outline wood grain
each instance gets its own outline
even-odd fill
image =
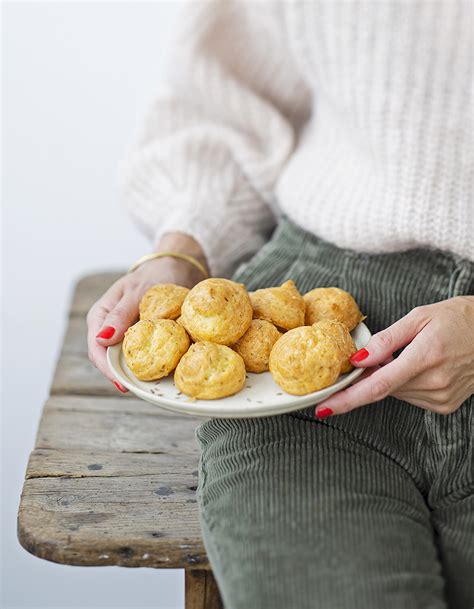
[[[50,397],[46,403],[44,409],[58,410],[70,412],[80,412],[85,413],[89,412],[104,413],[141,414],[175,418],[180,415],[171,411],[166,410],[150,403],[132,396],[128,399],[124,399],[125,395],[118,393],[111,397],[97,396],[55,395]]]
[[[86,353],[81,354],[67,353],[61,355],[56,368],[50,392],[51,394],[88,395],[117,396],[119,393],[115,386],[100,373],[91,363],[88,358]],[[128,394],[122,394],[126,399],[132,396]]]
[[[185,576],[185,609],[223,609],[223,606],[215,579],[211,571],[197,570],[187,570]]]
[[[163,467],[157,475],[105,477],[94,476],[77,478],[63,477],[31,478],[25,481],[19,513],[19,539],[24,548],[39,557],[64,564],[88,566],[107,565],[188,568],[197,566],[207,568],[207,560],[201,539],[195,495],[196,479],[188,469],[179,473],[175,467]]]
[[[127,411],[110,409],[101,411],[99,403],[96,410],[89,410],[85,413],[80,410],[72,410],[56,409],[55,402],[47,401],[37,435],[36,448],[69,450],[106,451],[113,453],[130,452],[138,453],[142,452],[155,453],[166,452],[170,454],[186,454],[196,458],[198,449],[194,435],[199,419],[177,415],[173,416],[167,415],[162,416],[158,407],[152,412],[145,413],[131,409]],[[122,398],[123,403],[136,402],[136,400]]]
[[[21,543],[31,553],[48,560],[70,565],[107,565],[185,568],[193,573],[186,576],[186,608],[222,609],[219,593],[209,566],[201,538],[196,497],[199,452],[194,433],[197,426],[203,419],[168,412],[131,396],[119,394],[113,385],[102,377],[88,361],[85,316],[90,307],[121,273],[102,273],[82,278],[78,283],[72,299],[70,315],[49,398],[45,404],[37,435],[36,445],[30,457],[18,515],[18,535]]]
[[[87,356],[88,351],[87,340],[87,325],[85,317],[81,315],[82,316],[71,316],[68,321],[62,344],[61,356],[68,354],[83,355]]]
[[[85,316],[90,308],[107,289],[117,280],[123,275],[125,271],[117,272],[103,272],[85,276],[79,279],[75,287],[72,298],[70,309],[71,315]]]
[[[92,451],[86,452],[65,450],[35,449],[30,456],[27,469],[26,479],[57,477],[75,478],[160,476],[162,473],[171,478],[175,473],[177,477],[187,476],[186,483],[188,487],[197,485],[197,454],[194,460],[190,455],[161,453],[157,454],[141,453],[116,453],[111,456],[110,452],[100,451]]]
[[[123,566],[192,567],[209,568],[200,536],[196,500],[198,452],[194,436],[195,420],[174,416],[172,412],[161,415],[157,408],[139,400],[124,400],[120,398],[89,398],[58,396],[47,401],[40,425],[36,446],[29,460],[18,519],[19,542],[31,553],[46,559],[67,564],[82,565],[118,564]]]

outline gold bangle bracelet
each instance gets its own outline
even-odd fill
[[[210,276],[209,275],[204,265],[200,262],[194,257],[190,255],[178,252],[156,252],[149,254],[145,255],[138,259],[130,268],[126,273],[131,273],[144,263],[154,259],[165,257],[171,257],[184,260],[192,265],[199,270],[206,279]]]

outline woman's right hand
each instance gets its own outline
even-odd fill
[[[138,318],[138,308],[140,300],[149,288],[159,283],[172,283],[190,288],[203,279],[199,270],[188,262],[177,258],[163,257],[146,262],[133,272],[122,277],[112,285],[98,301],[92,306],[87,315],[88,337],[88,352],[89,358],[96,368],[101,372],[122,392],[128,392],[114,377],[108,367],[106,356],[106,348],[121,341],[125,332]],[[206,260],[201,247],[192,237],[179,233],[169,233],[162,238],[155,251],[171,251],[185,253],[193,256],[206,266]]]

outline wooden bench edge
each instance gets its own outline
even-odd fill
[[[23,517],[24,505],[20,500],[17,518],[17,537],[20,544],[27,552],[36,557],[54,563],[75,566],[118,566],[134,568],[142,567],[157,568],[170,568],[200,570],[211,570],[208,559],[200,544],[187,543],[184,549],[179,547],[176,541],[170,540],[169,545],[154,552],[150,550],[148,545],[141,546],[140,542],[135,542],[126,547],[113,544],[106,548],[96,548],[95,553],[93,548],[88,547],[86,552],[80,545],[64,544],[64,539],[54,539],[50,535],[46,539],[41,533],[41,529],[36,526]]]

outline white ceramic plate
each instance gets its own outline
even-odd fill
[[[156,381],[141,382],[130,371],[123,356],[121,343],[108,348],[107,354],[108,362],[118,381],[138,397],[165,409],[185,414],[217,418],[242,418],[257,417],[281,414],[317,404],[351,383],[362,373],[364,369],[355,369],[346,375],[341,375],[334,384],[322,390],[302,396],[295,396],[285,393],[275,382],[269,372],[259,374],[247,373],[247,380],[243,389],[235,395],[216,400],[194,400],[180,393],[174,384],[172,376]],[[369,341],[371,333],[363,322],[351,333],[358,349],[364,347]]]

